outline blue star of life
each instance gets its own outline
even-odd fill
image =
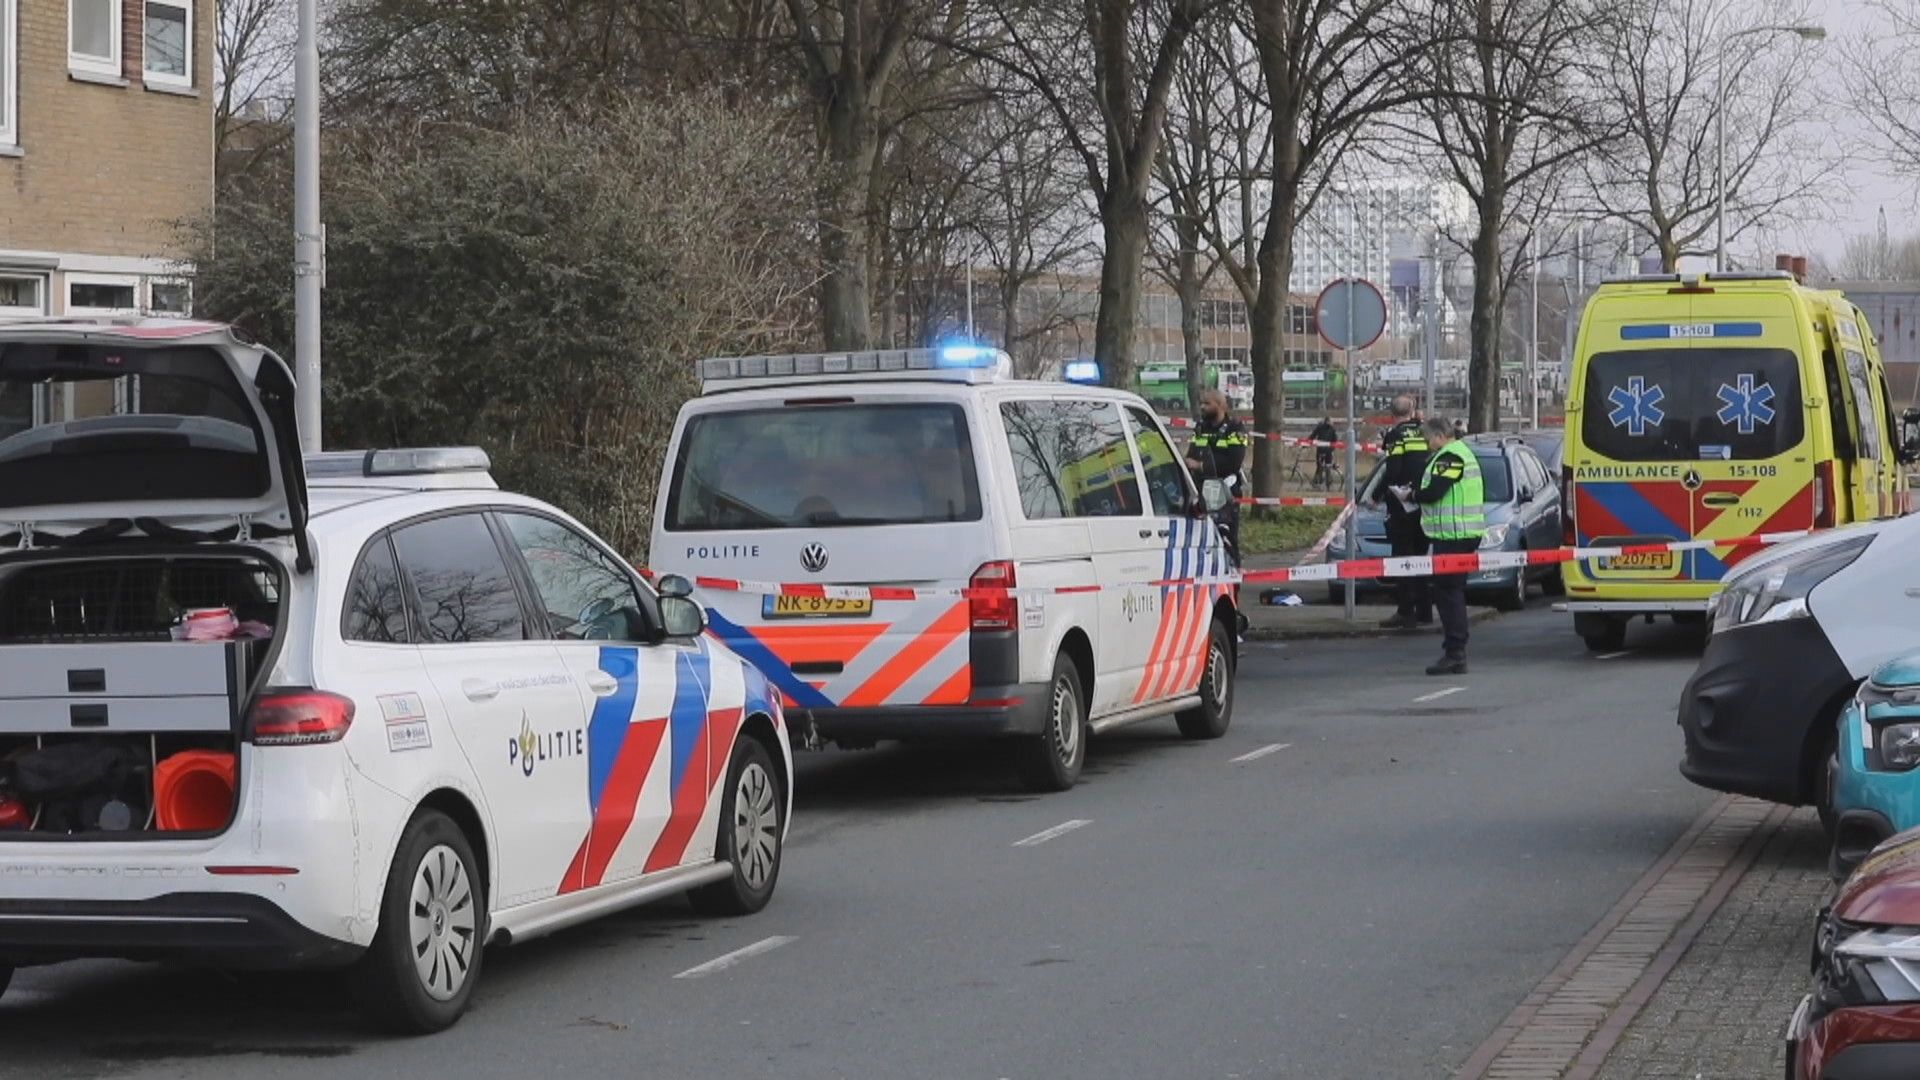
[[[1716,394],[1723,404],[1716,415],[1721,424],[1735,427],[1740,434],[1749,435],[1754,433],[1757,425],[1772,424],[1776,411],[1771,404],[1776,395],[1768,382],[1755,385],[1755,374],[1739,374],[1734,385],[1722,384]]]
[[[1665,415],[1659,404],[1664,400],[1664,392],[1658,384],[1647,387],[1643,376],[1630,376],[1625,387],[1614,386],[1607,397],[1613,407],[1609,413],[1609,420],[1614,427],[1626,427],[1631,437],[1645,436],[1648,425],[1659,426]]]

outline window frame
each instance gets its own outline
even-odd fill
[[[191,317],[193,308],[193,290],[191,280],[182,278],[170,278],[157,277],[148,279],[145,285],[146,299],[144,310],[149,314],[165,317]],[[183,311],[163,311],[154,306],[153,295],[155,287],[176,287],[185,290],[187,304]]]
[[[35,282],[38,288],[39,304],[35,307],[0,306],[0,319],[20,317],[40,317],[46,315],[49,297],[49,276],[44,273],[29,272],[0,269],[0,279],[15,280],[27,280]],[[0,8],[3,8],[14,0],[0,0]]]
[[[194,0],[135,0],[141,3],[142,49],[141,75],[144,84],[180,89],[191,89],[194,84]],[[185,40],[184,75],[178,75],[155,71],[147,65],[152,53],[147,47],[146,30],[149,20],[149,8],[155,4],[181,11],[184,15]]]
[[[1195,482],[1178,445],[1153,412],[1136,404],[1127,403],[1122,405],[1121,411],[1135,458],[1136,476],[1143,490],[1147,508],[1152,515],[1173,518],[1185,517],[1189,509],[1199,498]],[[1174,456],[1174,466],[1182,477],[1184,497],[1182,506],[1167,514],[1162,514],[1153,506],[1154,490],[1147,476],[1147,468],[1140,438],[1143,431],[1153,433],[1162,439]]]
[[[0,147],[17,147],[19,143],[18,122],[19,55],[19,0],[0,0]]]
[[[69,315],[103,315],[107,316],[140,314],[140,276],[134,275],[69,272],[64,275],[64,286],[63,313]],[[133,290],[133,304],[124,308],[114,307],[77,306],[72,302],[74,285],[127,286]]]
[[[1012,468],[1015,481],[1012,503],[1019,511],[1021,521],[1031,524],[1105,520],[1133,521],[1149,519],[1149,496],[1141,472],[1141,462],[1122,403],[1116,400],[1068,395],[1023,395],[1000,398],[996,401],[994,410],[1007,453],[1007,464]],[[1064,490],[1059,490],[1063,512],[1060,516],[1034,517],[1029,515],[1019,487],[1019,464],[1015,454],[1014,435],[1007,422],[1006,409],[1010,406],[1038,404],[1053,407],[1076,404],[1101,406],[1113,414],[1122,437],[1119,443],[1127,447],[1133,470],[1132,482],[1137,503],[1135,511],[1125,514],[1085,514],[1076,512],[1075,506]],[[1063,470],[1070,462],[1054,463]]]
[[[646,636],[613,642],[617,644],[657,645],[665,640],[665,622],[660,613],[658,598],[647,582],[633,571],[632,567],[589,531],[552,513],[530,507],[496,506],[488,509],[489,520],[506,553],[510,571],[530,604],[528,631],[541,631],[540,640],[556,644],[580,644],[595,645],[609,643],[591,639],[560,638],[551,624],[543,597],[518,542],[505,518],[512,514],[546,521],[579,537],[610,563],[632,587],[639,602],[638,613],[645,624]]]
[[[68,0],[67,35],[67,63],[70,71],[117,79],[123,77],[122,65],[125,51],[123,37],[125,0]],[[74,46],[75,6],[80,3],[107,3],[111,9],[109,20],[110,56],[104,57],[76,52]]]
[[[414,610],[412,587],[392,540],[392,528],[381,528],[363,545],[352,564],[341,600],[338,630],[341,642],[346,645],[386,648],[412,648],[422,643],[418,639],[419,630]],[[387,642],[355,637],[350,632],[353,590],[370,553],[377,547],[384,548],[394,568],[402,607],[403,628],[407,640]]]

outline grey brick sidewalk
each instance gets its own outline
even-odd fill
[[[1749,1080],[1782,1076],[1783,1030],[1791,1011],[1809,987],[1808,962],[1814,915],[1832,890],[1826,869],[1826,843],[1812,811],[1797,811],[1773,837],[1615,1047],[1598,1075],[1599,1080]]]

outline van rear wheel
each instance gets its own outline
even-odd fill
[[[1627,620],[1613,616],[1581,613],[1575,615],[1575,630],[1583,639],[1590,651],[1598,653],[1619,651],[1623,648],[1626,636]]]
[[[1021,779],[1031,790],[1047,792],[1068,790],[1075,785],[1083,768],[1089,732],[1082,688],[1084,684],[1074,659],[1063,654],[1057,657],[1049,687],[1045,723],[1041,734],[1023,739],[1018,745],[1016,760]]]

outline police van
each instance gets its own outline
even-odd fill
[[[1876,339],[1863,314],[1837,292],[1808,288],[1785,272],[1650,276],[1604,283],[1585,310],[1571,380],[1565,459],[1565,542],[1582,547],[1645,545],[1679,541],[1735,541],[1756,535],[1816,529],[1894,516],[1905,511],[1908,491],[1895,418]],[[1664,615],[1702,622],[1725,574],[1760,548],[1716,543],[1698,550],[1638,553],[1570,562],[1562,569],[1576,630],[1595,651],[1619,649],[1631,618]]]
[[[1004,738],[1013,742],[1022,777],[1037,790],[1065,790],[1080,776],[1088,736],[1134,722],[1172,716],[1187,738],[1218,738],[1229,725],[1237,647],[1236,572],[1208,511],[1227,499],[1217,481],[1203,499],[1155,413],[1132,392],[1012,379],[1004,352],[970,347],[710,359],[702,362],[703,393],[682,408],[669,447],[651,546],[654,570],[694,579],[713,633],[768,674],[796,723],[809,723],[816,738],[858,747],[880,739]]]

